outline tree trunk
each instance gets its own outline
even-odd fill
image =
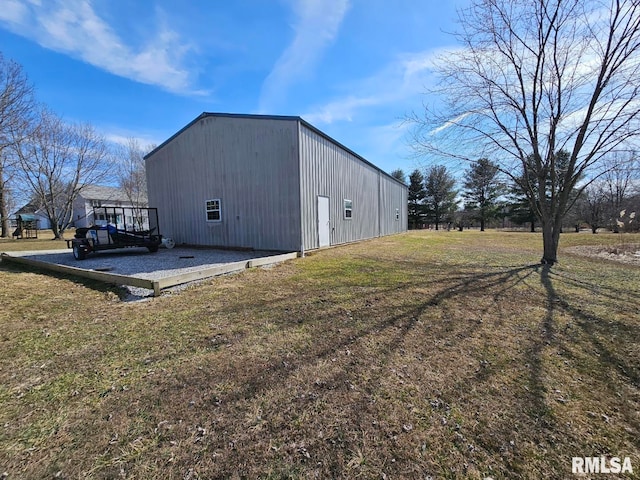
[[[536,222],[532,221],[530,223],[530,231],[531,233],[535,233],[535,223]]]
[[[49,223],[50,221],[52,231],[54,235],[53,241],[54,240],[59,240],[63,239],[62,233],[60,232],[60,228],[57,221],[53,220],[49,217]]]
[[[542,225],[543,241],[543,256],[541,260],[542,264],[554,265],[557,261],[557,253],[559,242],[560,230],[560,226],[558,222],[543,221]]]
[[[5,238],[9,236],[9,222],[7,204],[6,197],[3,189],[0,183],[0,215],[1,220],[0,237]],[[0,182],[3,180],[0,177]]]
[[[7,203],[7,198],[4,189],[5,182],[4,181],[3,169],[0,164],[0,220],[1,218],[0,237],[5,238],[9,236],[9,223]]]
[[[485,231],[485,221],[484,217],[481,217],[480,222],[480,231],[483,232]]]
[[[599,227],[595,226],[592,226],[591,229],[593,234],[596,234],[597,232],[597,228]]]

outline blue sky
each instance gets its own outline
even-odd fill
[[[401,168],[407,173],[419,165],[408,144],[405,114],[420,110],[426,89],[434,81],[430,68],[431,58],[456,44],[449,32],[455,29],[456,8],[464,7],[464,0],[196,0],[3,0],[0,9],[0,52],[21,64],[36,88],[39,99],[68,121],[90,122],[111,142],[135,137],[144,145],[160,143],[203,112],[279,114],[300,116],[386,171]]]

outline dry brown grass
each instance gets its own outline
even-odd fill
[[[637,267],[561,253],[561,264],[549,269],[536,265],[540,252],[539,234],[487,232],[414,232],[320,252],[270,269],[222,277],[147,302],[122,303],[109,287],[0,267],[0,347],[0,464],[10,478],[339,478],[571,478],[571,456],[630,456],[636,476],[640,466],[640,275]],[[566,235],[562,246],[594,241],[590,235]]]
[[[22,251],[33,250],[46,250],[67,248],[65,240],[53,240],[53,234],[51,230],[38,230],[38,238],[29,238],[17,239],[10,237],[4,238],[0,238],[0,252]],[[70,239],[74,237],[75,229],[65,231],[65,239]]]

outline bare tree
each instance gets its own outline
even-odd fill
[[[635,157],[632,153],[624,156],[614,154],[613,158],[607,159],[609,167],[602,178],[603,189],[605,190],[605,194],[608,218],[610,227],[615,233],[619,232],[619,228],[616,220],[620,211],[626,207],[626,203],[633,187],[633,183],[635,172]]]
[[[120,188],[126,193],[127,197],[132,204],[138,206],[142,206],[146,204],[147,200],[147,192],[146,177],[144,157],[145,152],[141,147],[137,139],[128,137],[126,145],[121,146],[116,151],[117,158],[116,162],[118,167],[117,180]]]
[[[18,63],[4,58],[0,52],[0,219],[1,223],[0,232],[0,237],[7,237],[9,233],[9,200],[11,196],[11,185],[15,172],[15,158],[9,150],[15,139],[23,136],[27,129],[34,104],[33,88],[22,68]]]
[[[72,220],[73,203],[85,185],[100,182],[108,171],[106,141],[97,134],[92,126],[88,124],[67,125],[62,119],[43,108],[37,123],[33,128],[29,136],[18,141],[16,151],[24,181],[28,184],[34,197],[42,205],[51,224],[55,239],[62,239]]]
[[[589,225],[594,235],[598,229],[604,226],[607,222],[608,215],[606,214],[607,208],[607,194],[603,187],[600,183],[593,183],[584,189],[578,203],[578,208],[581,216]]]
[[[125,145],[120,146],[116,151],[117,180],[119,186],[125,193],[128,199],[132,203],[133,216],[140,229],[144,222],[143,212],[139,209],[146,207],[148,202],[145,163],[144,158],[145,152],[136,138],[130,137]],[[151,151],[154,147],[147,147],[147,151]]]
[[[577,197],[572,190],[584,188],[606,169],[601,160],[610,152],[627,149],[640,133],[640,91],[637,80],[640,76],[640,3],[636,0],[471,0],[470,7],[460,12],[460,39],[463,47],[442,58],[437,66],[443,83],[436,91],[445,101],[444,107],[425,109],[424,115],[416,116],[415,145],[418,150],[471,161],[481,155],[496,159],[504,173],[517,183],[522,179],[522,173],[535,179],[536,189],[525,183],[521,186],[541,223],[543,236],[542,263],[555,264],[563,217]],[[562,150],[570,154],[560,176],[556,167],[557,153]]]

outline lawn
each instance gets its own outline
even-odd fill
[[[220,277],[145,302],[123,303],[116,288],[0,265],[0,474],[10,478],[148,478],[169,479],[224,478],[373,478],[377,479],[472,478],[580,478],[571,474],[572,457],[601,456],[630,457],[634,472],[625,478],[640,478],[640,267],[566,253],[569,246],[640,244],[640,235],[566,234],[561,239],[560,263],[552,268],[540,267],[540,234],[493,232],[440,232],[420,231],[329,249],[274,267]]]

